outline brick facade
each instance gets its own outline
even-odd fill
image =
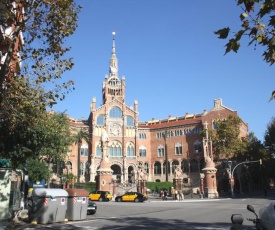
[[[94,181],[101,159],[99,152],[101,134],[105,129],[109,135],[109,150],[110,164],[113,171],[113,178],[119,181],[124,182],[136,180],[138,167],[141,166],[148,172],[148,181],[165,181],[166,177],[165,170],[165,143],[167,147],[167,155],[170,171],[168,175],[169,181],[172,181],[174,177],[173,173],[176,166],[180,165],[184,173],[184,178],[190,178],[194,181],[199,181],[200,172],[204,165],[204,157],[201,132],[206,121],[208,124],[208,128],[212,130],[213,122],[218,119],[226,119],[230,114],[237,115],[237,111],[232,110],[224,106],[221,99],[215,99],[213,108],[208,111],[204,110],[202,113],[194,114],[190,114],[186,113],[185,116],[175,117],[159,120],[152,119],[151,121],[141,122],[138,119],[138,102],[134,101],[134,107],[125,105],[125,77],[118,78],[118,61],[116,57],[115,46],[115,41],[113,38],[112,57],[111,55],[109,76],[105,76],[102,89],[103,103],[100,107],[96,107],[96,100],[94,97],[90,107],[90,114],[88,120],[70,120],[73,126],[85,127],[91,133],[91,143],[89,146],[89,155],[80,157],[83,167],[81,181]],[[72,171],[76,176],[77,152],[77,147],[73,145],[68,160],[72,165]],[[246,136],[248,132],[248,125],[242,121],[241,130],[241,136]],[[166,143],[162,135],[165,131],[167,134]]]

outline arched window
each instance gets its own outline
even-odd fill
[[[96,155],[97,157],[101,157],[102,155],[102,151],[101,142],[98,142],[96,146]]]
[[[119,142],[118,142],[115,141],[111,143],[109,147],[109,156],[114,157],[121,157],[122,155],[122,150],[121,146]]]
[[[96,120],[96,124],[102,126],[105,124],[104,116],[105,115],[102,114],[98,115],[98,116]]]
[[[134,125],[134,118],[130,116],[127,116],[127,126],[129,127],[133,127]]]
[[[189,164],[187,159],[183,159],[185,160],[182,160],[181,164],[181,168],[182,172],[187,173],[189,172]]]
[[[202,143],[197,140],[194,144],[194,149],[195,153],[201,153],[202,149],[201,144]]]
[[[175,155],[182,155],[182,144],[178,142],[178,143],[175,144]]]
[[[154,167],[154,174],[156,175],[157,174],[161,174],[161,166],[160,162],[155,162]]]
[[[146,150],[145,146],[141,146],[139,149],[139,156],[142,157],[146,157]]]
[[[157,149],[158,153],[158,157],[164,157],[164,147],[161,145],[157,147],[159,148]]]
[[[149,173],[149,165],[146,161],[144,164],[144,170],[145,170],[148,175]]]
[[[179,162],[176,160],[175,159],[172,163],[172,173],[174,173],[176,168],[177,168],[178,165],[179,167]]]
[[[163,166],[163,174],[166,174],[166,161],[164,161]],[[170,174],[170,163],[169,161],[167,165],[168,169],[168,174]]]
[[[130,143],[127,148],[127,156],[135,156],[133,143]]]
[[[89,174],[89,170],[90,164],[88,161],[85,163],[85,174]]]
[[[87,145],[83,145],[82,144],[80,153],[81,157],[87,157],[88,155],[88,146]]]
[[[118,107],[114,107],[110,110],[109,117],[112,118],[122,118],[122,110]]]

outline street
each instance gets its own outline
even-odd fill
[[[176,201],[165,201],[153,199],[142,203],[132,203],[130,202],[120,203],[112,201],[110,202],[97,202],[98,209],[96,215],[88,215],[88,220],[78,221],[72,221],[47,225],[30,225],[19,228],[24,230],[33,229],[64,229],[68,230],[73,229],[94,229],[103,230],[110,229],[114,230],[139,229],[180,229],[215,230],[230,229],[231,221],[230,219],[232,214],[242,214],[244,218],[244,225],[253,226],[253,224],[245,219],[250,218],[254,218],[254,215],[246,209],[247,204],[251,204],[255,209],[257,213],[260,207],[269,204],[271,200],[265,199],[204,199]]]

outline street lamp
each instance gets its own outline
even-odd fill
[[[262,159],[258,159],[260,160],[252,161],[248,161],[242,162],[236,165],[233,169],[231,173],[231,186],[232,198],[234,198],[234,194],[233,185],[234,177],[233,179],[234,172],[237,167],[242,164],[254,163],[259,162],[261,166],[262,162]]]

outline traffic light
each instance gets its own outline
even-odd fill
[[[261,166],[262,164],[262,159],[259,160],[260,164]]]

